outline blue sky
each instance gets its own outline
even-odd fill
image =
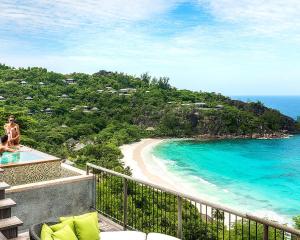
[[[179,88],[219,92],[228,95],[300,95],[300,4],[298,0],[274,0],[270,1],[260,0],[137,0],[31,0],[22,1],[10,0],[0,0],[0,62],[15,66],[39,66],[64,73],[75,72],[92,73],[102,69],[124,72],[139,75],[146,72],[156,76],[169,76],[173,85]]]

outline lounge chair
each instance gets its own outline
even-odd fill
[[[100,235],[100,239],[103,240],[114,240],[118,239],[127,240],[175,240],[180,240],[180,239],[166,235],[158,233],[150,233],[147,235],[144,233],[136,231],[116,231],[114,232],[101,232]],[[29,230],[30,240],[41,240],[40,237],[42,225],[45,223],[41,223],[31,226]],[[47,222],[46,224],[50,226],[59,223],[57,222]]]

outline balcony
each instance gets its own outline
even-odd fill
[[[42,222],[51,221],[65,215],[77,215],[92,210],[98,211],[100,220],[99,225],[102,232],[109,231],[135,230],[147,233],[154,232],[166,234],[186,240],[208,239],[213,240],[247,239],[276,240],[296,240],[300,239],[300,231],[287,226],[251,215],[233,210],[184,193],[179,192],[156,185],[88,163],[86,173],[73,167],[69,167],[62,163],[62,167],[77,172],[79,175],[14,186],[6,191],[6,196],[17,202],[10,214],[18,217],[24,224],[18,229],[25,233],[19,234],[19,239],[28,239],[28,229],[31,225]]]

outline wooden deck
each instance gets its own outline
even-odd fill
[[[104,232],[109,231],[122,231],[123,229],[123,227],[117,224],[111,220],[106,217],[99,215],[99,220],[100,218],[99,225],[100,231]],[[29,233],[27,230],[26,232],[20,233],[18,237],[12,240],[29,240]]]

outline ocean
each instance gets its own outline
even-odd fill
[[[195,191],[202,198],[245,212],[250,212],[262,217],[268,217],[269,219],[276,220],[282,223],[292,223],[292,217],[300,214],[300,136],[296,135],[288,139],[260,140],[233,140],[201,141],[171,140],[163,143],[157,146],[152,150],[152,154],[161,161],[169,172],[178,179]],[[246,101],[260,101],[268,107],[277,109],[286,115],[296,119],[300,114],[300,96],[235,96],[231,98],[248,102]]]
[[[300,96],[231,96],[232,100],[233,99],[239,100],[247,102],[250,101],[257,102],[255,101],[260,101],[265,104],[265,106],[276,109],[282,112],[282,113],[295,119],[300,116]]]
[[[164,165],[168,172],[186,186],[193,190],[197,195],[203,199],[212,201],[237,210],[254,214],[284,223],[292,224],[292,216],[300,215],[300,136],[295,136],[288,139],[260,140],[226,140],[204,141],[178,140],[170,140],[158,145],[152,150],[152,154]]]

